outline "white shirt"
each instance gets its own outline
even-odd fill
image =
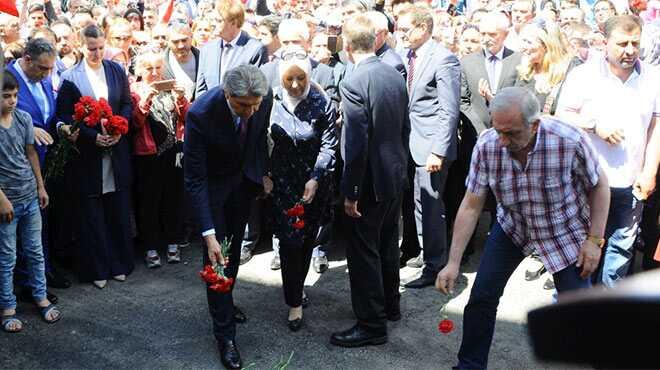
[[[240,31],[237,36],[231,41],[227,42],[223,39],[221,39],[221,52],[220,75],[220,84],[222,84],[224,78],[224,74],[233,66],[232,61],[235,57],[238,52],[237,47],[237,42],[241,35]]]
[[[46,123],[50,115],[51,109],[47,96],[42,85],[40,81],[35,82],[30,80],[22,69],[20,65],[20,60],[14,64],[15,69],[24,81],[38,105],[43,115],[43,122]]]
[[[95,95],[95,99],[108,98],[108,88],[105,73],[103,66],[97,69],[93,69],[84,61],[84,66],[86,74]]]
[[[493,54],[488,50],[484,50],[485,58],[485,65],[488,76],[489,82],[489,86],[492,94],[496,94],[499,83],[503,64],[504,47],[502,47],[498,53],[494,55],[497,59],[493,62],[490,61],[490,59]]]
[[[611,188],[626,188],[632,186],[642,169],[646,150],[648,128],[653,117],[660,117],[660,70],[640,61],[627,81],[623,82],[612,73],[606,60],[603,56],[600,61],[593,61],[577,67],[568,75],[559,98],[557,112],[559,116],[567,112],[579,114],[581,121],[587,122],[594,120],[599,127],[607,127],[621,129],[624,133],[624,140],[616,145],[609,144],[594,133],[589,134],[592,143],[598,154],[600,163],[607,176]]]
[[[108,88],[104,68],[102,65],[97,69],[93,69],[83,60],[86,75],[94,93],[96,101],[102,98],[108,99]],[[103,180],[102,191],[103,194],[114,192],[116,187],[113,168],[110,154],[104,153],[102,160],[102,176]]]

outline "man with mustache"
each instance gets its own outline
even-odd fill
[[[530,92],[521,87],[508,87],[499,91],[490,104],[492,127],[481,134],[475,147],[467,183],[467,191],[457,215],[448,264],[437,274],[436,287],[446,294],[452,291],[458,276],[460,263],[465,248],[475,228],[489,189],[494,193],[497,203],[497,219],[490,232],[463,317],[463,336],[456,369],[487,369],[489,350],[494,331],[499,300],[511,275],[526,255],[536,253],[553,276],[561,301],[564,292],[592,286],[588,278],[597,268],[601,253],[609,203],[608,180],[586,135],[578,129],[548,116],[541,117],[538,99]]]

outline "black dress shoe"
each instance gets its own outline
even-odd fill
[[[387,320],[389,321],[393,321],[393,322],[401,320],[402,317],[400,311],[396,311],[392,312],[388,312],[387,315]]]
[[[386,343],[388,339],[386,334],[380,334],[371,332],[357,325],[347,330],[341,332],[333,333],[330,339],[331,344],[343,347],[359,347],[369,345],[378,345]]]
[[[232,340],[226,340],[228,341],[219,342],[218,347],[221,357],[222,364],[228,369],[242,369],[242,363],[238,349],[236,343]]]
[[[302,318],[298,318],[293,320],[288,320],[288,327],[292,332],[296,332],[300,330],[302,326],[302,322],[303,322]]]
[[[247,320],[247,318],[245,314],[236,306],[234,306],[234,319],[236,323],[245,323]]]
[[[404,287],[414,289],[418,289],[434,285],[436,278],[435,274],[431,274],[429,273],[427,274],[423,274],[420,277],[405,284]]]
[[[51,271],[46,273],[47,286],[58,289],[66,289],[71,287],[71,282],[67,279],[61,274],[55,271]]]
[[[18,296],[20,300],[25,302],[32,303],[36,303],[33,298],[31,289],[29,288],[23,288]],[[51,293],[47,291],[46,294],[46,298],[53,304],[57,304],[58,300],[58,297],[54,294]]]

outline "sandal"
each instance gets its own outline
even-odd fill
[[[51,324],[56,322],[60,320],[62,315],[55,305],[52,303],[45,307],[39,307],[40,313],[43,320],[47,323]],[[50,314],[54,310],[56,313],[53,318],[49,319]]]
[[[16,314],[11,314],[13,315],[3,315],[2,318],[1,323],[3,331],[7,332],[8,333],[16,333],[20,332],[23,328],[23,324],[17,317],[16,319]],[[20,325],[18,329],[10,329],[10,326],[12,323]]]

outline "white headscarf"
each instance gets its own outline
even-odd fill
[[[309,57],[301,59],[294,57],[286,61],[280,59],[279,66],[279,73],[281,81],[280,82],[282,86],[282,97],[283,103],[288,110],[293,113],[294,110],[298,104],[306,98],[310,90],[311,84],[311,63]],[[294,66],[299,68],[307,75],[307,84],[302,94],[297,97],[290,96],[284,85],[283,80],[285,73]],[[283,52],[283,56],[288,51],[293,49],[288,49]],[[299,49],[304,52],[303,48]]]

